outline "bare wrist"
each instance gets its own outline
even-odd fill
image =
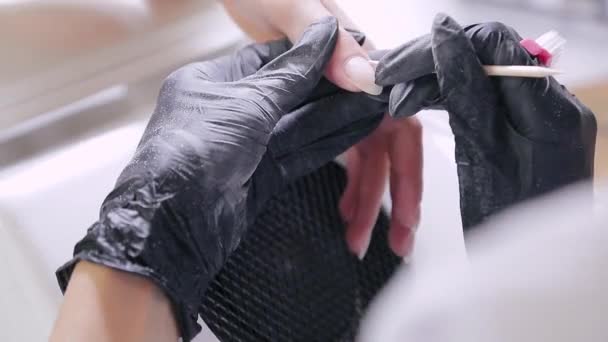
[[[132,341],[176,341],[179,336],[169,300],[153,283],[145,278],[81,260],[77,265],[73,273],[51,337],[50,341],[90,341],[94,342],[127,340]]]

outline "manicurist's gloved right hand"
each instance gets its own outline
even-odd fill
[[[487,217],[510,205],[550,191],[565,185],[592,177],[596,129],[594,114],[563,86],[553,78],[487,77],[481,65],[536,65],[537,63],[520,44],[521,37],[511,28],[499,23],[477,24],[462,28],[450,17],[437,15],[431,34],[419,38],[389,52],[379,61],[376,83],[392,87],[389,110],[393,116],[404,117],[413,115],[423,108],[440,108],[448,111],[450,125],[455,136],[456,159],[459,181],[462,219],[465,230],[478,224]]]
[[[172,302],[176,319],[184,341],[189,341],[200,328],[196,323],[199,307],[208,285],[238,244],[244,232],[270,197],[295,178],[319,168],[368,134],[378,125],[387,106],[387,99],[342,91],[321,77],[336,44],[339,27],[335,18],[327,17],[311,25],[293,48],[287,40],[251,45],[230,56],[186,66],[173,73],[163,84],[155,110],[132,160],[119,177],[115,187],[103,203],[99,219],[75,247],[74,259],[58,270],[57,274],[61,287],[65,290],[74,266],[80,259],[146,277],[160,287]]]

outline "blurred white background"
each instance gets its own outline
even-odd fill
[[[0,39],[3,47],[0,59],[0,254],[6,262],[0,285],[0,341],[39,341],[47,337],[61,297],[53,271],[70,257],[74,244],[96,218],[99,206],[135,147],[147,118],[152,110],[160,82],[172,70],[186,63],[222,54],[243,43],[244,38],[216,1],[174,0],[0,0]],[[608,20],[606,0],[536,0],[502,1],[342,0],[340,5],[380,48],[390,48],[429,31],[433,17],[438,12],[448,13],[463,24],[496,20],[512,25],[524,36],[535,37],[554,28],[569,40],[560,67],[567,73],[560,79],[593,107],[600,120],[600,145],[597,162],[599,176],[608,174],[607,157],[600,158],[605,150],[608,119]],[[443,112],[430,112],[422,115],[425,132],[425,188],[423,218],[414,259],[414,269],[439,258],[464,258],[459,215],[455,169],[452,162],[453,146]]]

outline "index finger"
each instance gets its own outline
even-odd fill
[[[429,34],[416,38],[387,52],[379,61],[376,70],[376,82],[380,85],[385,86],[408,82],[419,78],[425,75],[431,74],[435,72],[435,68],[431,46],[431,36]]]
[[[439,87],[445,106],[450,115],[450,124],[457,138],[475,141],[476,146],[493,149],[498,141],[503,141],[499,135],[503,132],[499,128],[503,126],[504,114],[495,112],[500,108],[497,92],[494,85],[486,74],[469,39],[460,25],[453,19],[446,15],[440,14],[434,19],[431,38],[433,54]]]
[[[357,92],[362,91],[379,92],[373,83],[373,68],[369,69],[369,84],[361,84],[353,82],[345,70],[345,65],[350,58],[358,56],[365,60],[369,59],[367,53],[344,27],[351,29],[356,29],[353,23],[337,5],[331,1],[326,0],[296,1],[282,1],[272,1],[266,12],[267,19],[280,31],[286,34],[291,41],[296,41],[309,24],[325,16],[334,16],[340,21],[340,26],[336,48],[325,70],[325,76],[333,83],[346,90]]]

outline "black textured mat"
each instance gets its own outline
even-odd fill
[[[272,199],[263,213],[250,228],[237,249],[217,276],[208,291],[201,312],[202,318],[221,341],[353,341],[359,321],[369,302],[391,276],[401,260],[389,251],[387,240],[388,218],[383,214],[379,216],[367,255],[362,263],[348,251],[344,238],[345,227],[339,215],[337,205],[346,181],[346,176],[342,168],[336,164],[331,163],[312,174],[298,180],[283,193]]]

